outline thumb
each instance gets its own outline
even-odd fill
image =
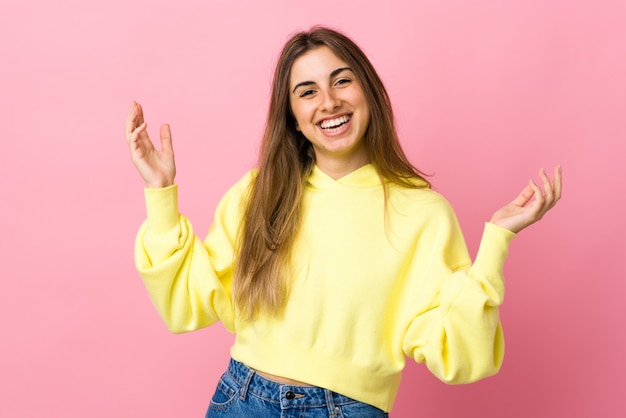
[[[160,127],[160,133],[161,145],[162,151],[166,152],[173,153],[172,139],[171,134],[170,126],[167,124],[165,124]]]

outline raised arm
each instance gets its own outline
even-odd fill
[[[557,203],[561,196],[562,184],[561,168],[557,167],[551,180],[543,169],[539,172],[542,182],[540,186],[531,181],[513,201],[496,212],[486,225],[477,256],[471,266],[468,257],[466,265],[456,267],[448,262],[467,250],[452,251],[456,248],[464,248],[461,232],[455,219],[450,215],[451,221],[431,222],[431,225],[453,225],[446,234],[447,229],[435,231],[441,248],[430,248],[433,252],[431,268],[438,266],[435,260],[441,260],[438,271],[445,272],[447,268],[450,273],[446,278],[443,273],[439,275],[434,299],[430,307],[417,315],[406,329],[403,345],[404,353],[419,362],[424,362],[437,377],[448,383],[468,383],[496,373],[502,364],[504,349],[504,342],[498,309],[504,298],[504,280],[502,270],[508,251],[509,243],[516,233],[538,221]],[[442,252],[445,257],[435,257]]]
[[[161,150],[157,150],[148,136],[142,108],[138,103],[133,102],[126,119],[125,131],[132,161],[146,184],[145,190],[147,219],[138,231],[135,248],[135,264],[153,303],[168,328],[173,332],[187,332],[208,326],[220,319],[228,330],[234,331],[234,312],[231,300],[235,240],[240,220],[239,206],[247,185],[232,188],[222,199],[215,212],[215,218],[208,235],[204,241],[195,234],[190,221],[178,211],[178,189],[174,182],[176,171],[170,129],[168,125],[162,125],[160,130]]]

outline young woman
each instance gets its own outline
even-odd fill
[[[204,241],[194,235],[190,221],[178,212],[173,148],[169,126],[161,126],[161,152],[155,149],[148,136],[141,106],[134,102],[127,117],[126,135],[133,161],[146,184],[147,220],[141,227],[136,242],[136,264],[154,304],[171,332],[193,331],[220,321],[236,335],[230,365],[219,382],[206,417],[384,417],[392,407],[407,355],[424,364],[439,378],[450,383],[471,382],[498,372],[503,356],[503,340],[498,312],[503,296],[502,269],[510,240],[521,230],[539,220],[561,197],[561,169],[557,168],[552,179],[541,169],[541,185],[530,182],[513,202],[498,210],[486,225],[480,247],[472,264],[453,210],[410,163],[399,145],[389,98],[372,65],[360,49],[344,35],[322,27],[294,35],[286,44],[276,66],[269,113],[258,165],[229,190],[218,205],[212,227]]]

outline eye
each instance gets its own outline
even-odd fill
[[[344,86],[349,84],[353,81],[351,79],[347,78],[340,78],[342,79],[338,79],[335,83],[336,86]]]
[[[304,91],[300,92],[299,97],[303,98],[304,97],[309,96],[315,93],[315,90],[311,89],[307,89],[309,90],[302,90]]]

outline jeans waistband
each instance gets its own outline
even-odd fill
[[[280,404],[281,408],[297,408],[305,406],[310,407],[328,407],[330,413],[334,413],[336,406],[357,402],[353,399],[326,389],[314,386],[308,386],[292,385],[276,382],[259,375],[255,371],[244,364],[231,358],[227,372],[241,387],[240,396],[243,400],[251,393],[263,398],[268,401]]]

